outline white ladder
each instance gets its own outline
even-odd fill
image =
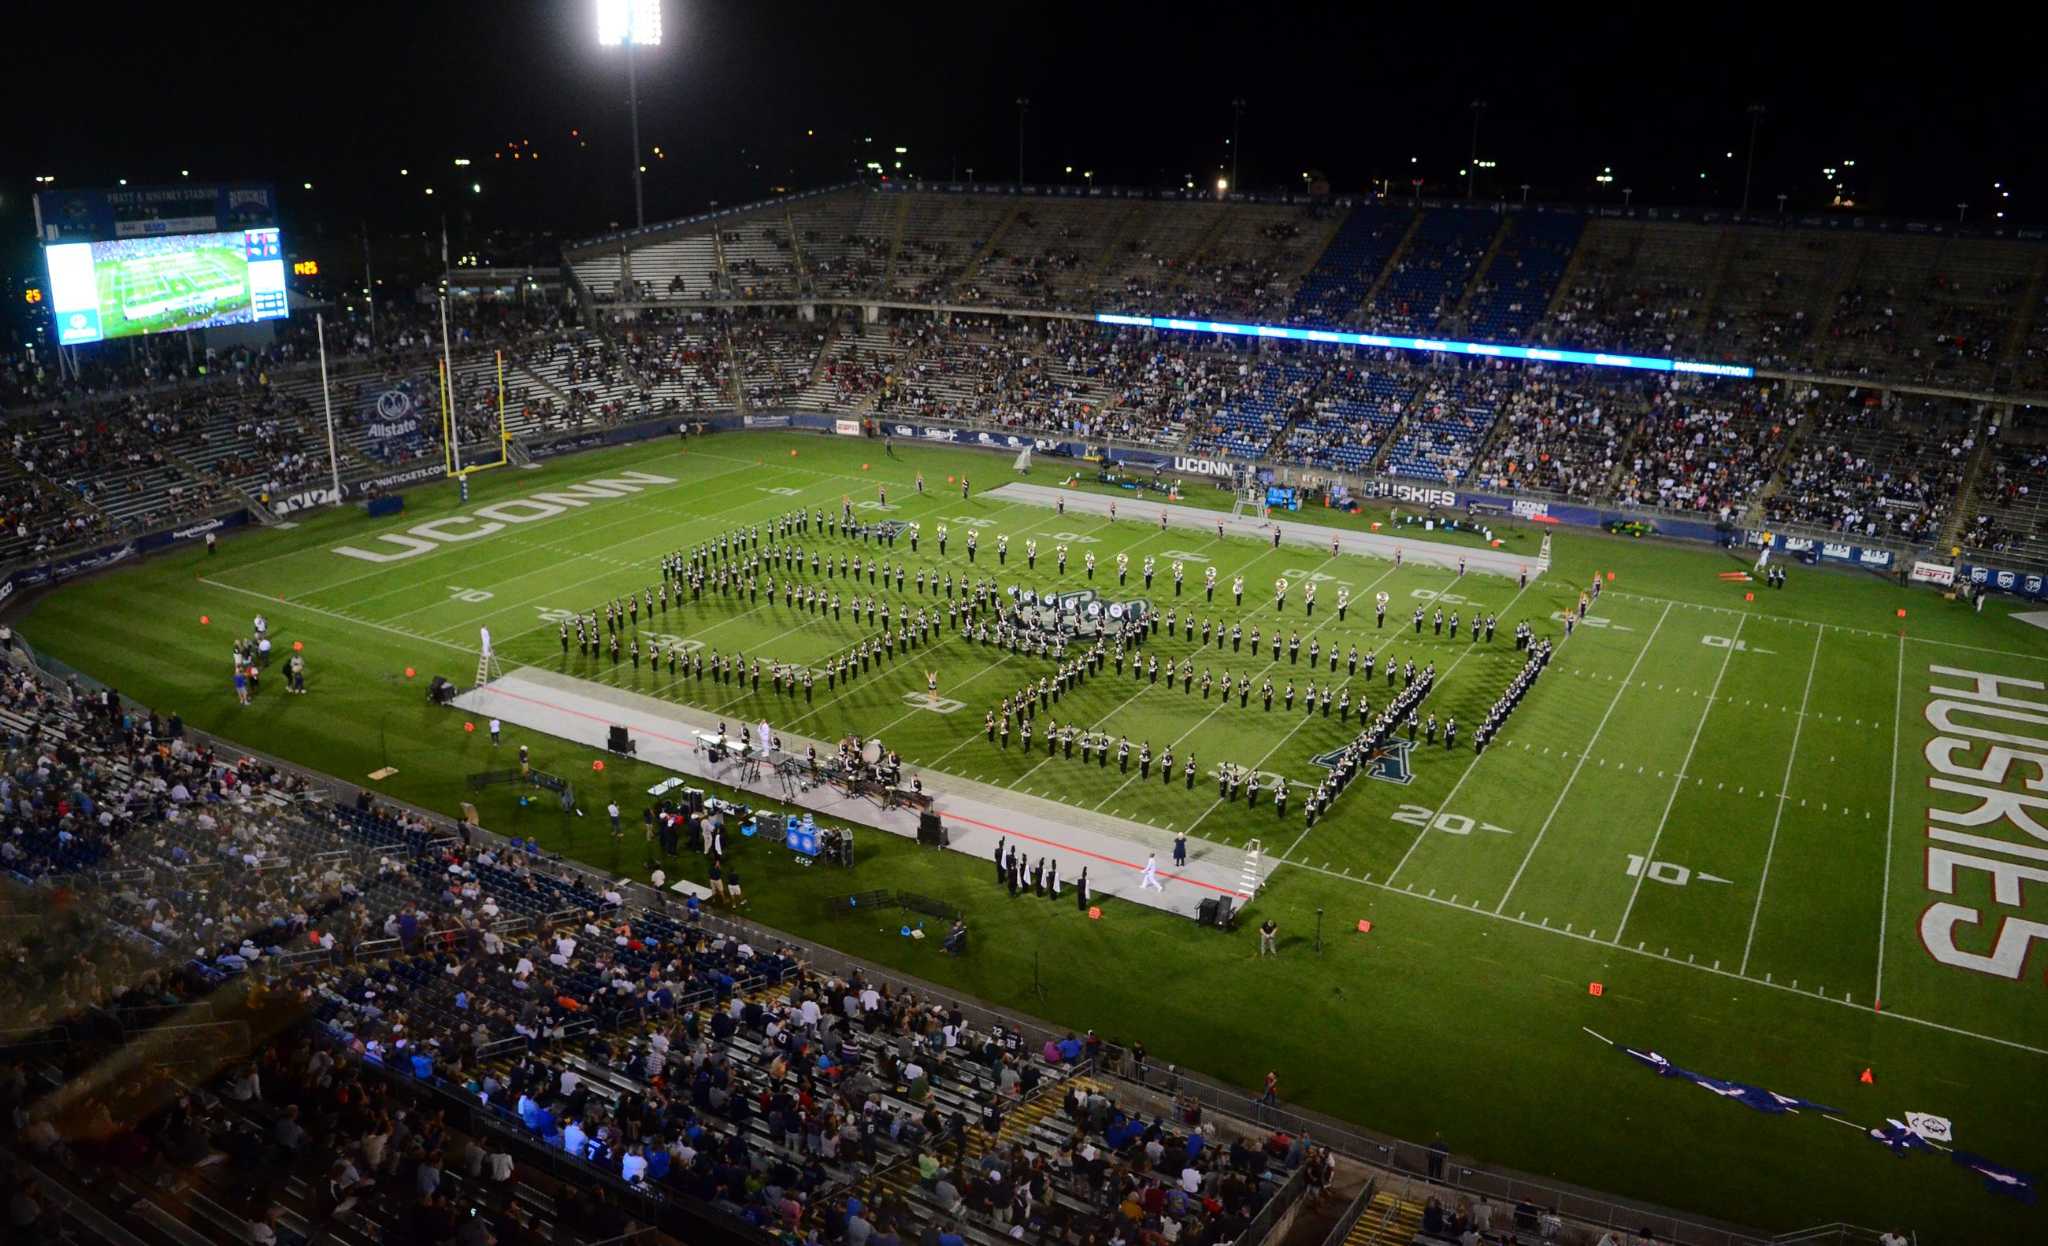
[[[480,652],[478,665],[473,686],[480,688],[502,675],[502,670],[493,651]]]
[[[1262,853],[1262,842],[1254,837],[1245,844],[1241,879],[1238,894],[1241,908],[1255,897],[1261,882],[1260,862]]]

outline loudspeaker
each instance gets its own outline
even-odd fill
[[[925,811],[919,817],[918,840],[921,844],[937,847],[946,846],[949,842],[949,837],[939,816],[935,812]]]
[[[619,725],[612,725],[609,730],[608,750],[615,753],[628,754],[635,752],[635,746],[629,737],[627,728]]]
[[[1218,900],[1214,896],[1200,900],[1198,908],[1198,924],[1205,926],[1215,926],[1217,922],[1217,912]]]
[[[1215,924],[1218,929],[1229,929],[1233,922],[1233,898],[1229,896],[1219,896],[1217,900],[1216,917]]]
[[[438,676],[433,677],[427,691],[429,704],[444,705],[452,701],[459,691],[456,686],[444,677]]]

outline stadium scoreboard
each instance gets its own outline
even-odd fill
[[[46,192],[35,197],[36,225],[48,272],[48,302],[61,345],[77,345],[112,339],[279,319],[289,314],[285,261],[272,190],[266,186],[237,185],[105,191]]]

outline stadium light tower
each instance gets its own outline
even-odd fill
[[[1233,117],[1232,158],[1230,181],[1231,187],[1240,187],[1241,124],[1246,102],[1241,96],[1232,100]]]
[[[636,226],[645,226],[637,100],[636,47],[658,47],[663,39],[661,0],[596,0],[598,41],[602,47],[624,47],[627,70],[631,124],[631,167],[634,193]]]
[[[1031,102],[1027,97],[1020,96],[1015,101],[1018,112],[1018,163],[1017,184],[1021,188],[1024,178],[1025,152],[1025,133],[1026,115]]]
[[[1473,120],[1470,156],[1466,171],[1468,180],[1467,193],[1468,200],[1473,199],[1475,194],[1476,172],[1478,165],[1477,144],[1481,119],[1488,107],[1487,100],[1475,99],[1470,104]]]
[[[1767,111],[1763,104],[1750,104],[1747,109],[1752,124],[1745,169],[1744,188],[1741,211],[1746,216],[1749,210],[1752,179],[1757,138],[1761,122]]]

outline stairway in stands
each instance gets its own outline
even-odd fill
[[[1422,1202],[1402,1198],[1390,1191],[1382,1190],[1375,1193],[1364,1213],[1355,1221],[1344,1239],[1344,1246],[1409,1246],[1420,1231],[1424,1207]]]

